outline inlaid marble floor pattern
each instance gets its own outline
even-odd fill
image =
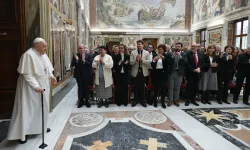
[[[113,104],[108,108],[102,108],[98,109],[95,105],[88,109],[85,107],[78,109],[75,104],[77,97],[77,87],[75,86],[63,99],[53,111],[50,115],[48,126],[53,130],[45,135],[45,143],[48,144],[47,150],[135,150],[180,150],[184,149],[201,150],[233,150],[248,149],[247,145],[249,141],[250,134],[248,129],[249,121],[249,107],[247,108],[242,104],[220,105],[214,102],[213,105],[205,105],[201,104],[198,108],[191,105],[186,108],[182,102],[180,107],[171,106],[171,108],[163,109],[159,107],[155,108],[151,106],[144,108],[140,106],[133,107],[119,107]],[[226,126],[222,126],[228,133],[222,132],[237,140],[237,142],[243,143],[244,147],[236,144],[207,125],[207,120],[213,123],[220,118],[228,124],[226,116],[220,116],[227,113],[232,114],[231,121],[237,126],[240,124],[245,126],[241,132],[234,132],[234,130],[227,130]],[[3,140],[0,144],[0,150],[38,150],[41,143],[41,135],[35,135],[30,137],[27,143],[22,145],[15,141],[11,141]],[[0,132],[2,138],[4,140],[8,124],[4,123],[4,132]],[[241,108],[248,112],[240,112]],[[243,134],[241,139],[239,134]]]

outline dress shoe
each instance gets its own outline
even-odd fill
[[[122,104],[118,104],[116,105],[120,107],[121,105]]]
[[[191,101],[192,104],[196,106],[200,106],[199,105],[196,101]]]
[[[131,106],[134,107],[138,104],[137,103],[135,100],[133,101]]]
[[[231,103],[226,100],[223,100],[224,103],[229,104]]]
[[[88,108],[92,107],[91,106],[88,100],[86,100],[85,103],[86,107]]]
[[[129,104],[125,103],[124,106],[127,106]]]
[[[219,100],[217,100],[218,105],[219,104],[221,104],[223,103]]]
[[[234,105],[235,104],[238,104],[238,100],[233,100]]]
[[[248,101],[244,101],[242,102],[246,105],[250,105],[250,103]]]
[[[81,108],[83,105],[83,100],[80,100],[78,103],[78,108]]]
[[[47,133],[48,133],[52,130],[50,128],[47,128]]]
[[[201,99],[201,103],[204,104],[206,104],[206,101],[203,99]]]
[[[19,141],[20,144],[25,144],[27,141],[27,135],[25,135],[25,140],[24,141],[20,140]]]
[[[185,106],[189,106],[190,105],[190,101],[186,101],[185,104]]]
[[[211,102],[210,101],[206,101],[207,104],[211,105]]]
[[[157,100],[154,100],[154,107],[157,108]]]
[[[144,102],[140,104],[144,107],[147,107],[146,103]]]
[[[107,99],[105,102],[105,107],[108,108],[109,106],[109,101]]]
[[[176,101],[173,102],[175,106],[179,107],[180,106],[178,102]]]
[[[161,104],[162,108],[164,108],[165,110],[166,106],[164,102],[163,101]]]
[[[98,108],[101,108],[103,105],[103,101],[101,100],[98,104]]]
[[[173,102],[168,102],[167,106],[170,107],[171,107],[172,103]]]

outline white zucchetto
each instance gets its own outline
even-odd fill
[[[47,42],[43,39],[41,38],[37,38],[33,41],[33,45],[34,44],[41,42]]]

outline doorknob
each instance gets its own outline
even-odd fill
[[[1,34],[0,32],[0,36],[6,36],[7,34],[7,32],[2,32]]]

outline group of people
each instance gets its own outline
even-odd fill
[[[234,95],[233,102],[237,103],[243,85],[245,89],[243,100],[243,104],[250,105],[248,99],[250,92],[250,85],[249,81],[250,75],[250,46],[242,53],[236,52],[235,47],[229,45],[225,47],[223,52],[219,47],[210,44],[206,49],[199,48],[199,45],[195,43],[192,44],[190,50],[184,48],[182,43],[178,42],[170,50],[166,45],[162,44],[158,45],[156,51],[150,43],[145,49],[143,40],[137,42],[137,49],[127,48],[122,44],[113,46],[112,50],[108,50],[105,46],[98,47],[99,53],[97,54],[85,51],[84,45],[78,45],[78,53],[73,56],[71,66],[74,67],[74,75],[77,81],[78,89],[78,107],[86,106],[91,107],[89,101],[89,92],[88,88],[92,81],[92,73],[94,69],[94,85],[97,99],[99,99],[98,108],[103,106],[108,107],[112,97],[118,106],[122,105],[127,106],[129,97],[128,96],[129,85],[133,85],[134,99],[132,103],[132,107],[136,106],[139,102],[143,107],[147,107],[147,103],[157,108],[157,98],[160,97],[162,107],[166,109],[165,98],[168,94],[168,99],[167,106],[175,105],[179,106],[178,102],[180,93],[181,85],[185,83],[185,92],[183,96],[186,101],[184,106],[188,106],[191,103],[197,106],[199,105],[196,101],[197,94],[200,93],[202,104],[211,104],[209,97],[211,93],[215,93],[217,102],[220,104],[225,103],[230,104],[228,100],[228,95],[229,85],[234,76],[237,78],[234,90]],[[153,95],[151,99],[145,98],[151,95],[151,91],[145,94],[145,88],[147,84],[152,84]]]
[[[213,45],[209,45],[206,50],[199,50],[198,44],[193,43],[190,50],[184,50],[182,43],[176,43],[170,51],[167,46],[162,44],[158,46],[156,52],[152,45],[148,45],[145,50],[142,39],[137,42],[137,49],[129,48],[131,50],[127,50],[125,45],[121,44],[113,47],[113,51],[107,51],[107,48],[103,46],[98,47],[100,54],[95,54],[86,51],[84,45],[78,45],[78,53],[74,54],[71,65],[74,67],[74,76],[76,79],[78,87],[78,99],[79,97],[78,107],[86,106],[90,108],[88,86],[92,84],[93,69],[95,76],[94,81],[96,96],[99,100],[98,107],[109,107],[109,102],[112,95],[112,88],[115,89],[114,99],[118,106],[123,105],[127,106],[128,102],[128,86],[132,84],[134,87],[134,99],[132,103],[132,107],[139,103],[146,108],[145,93],[145,86],[152,78],[153,92],[153,101],[147,101],[148,104],[152,104],[157,108],[157,98],[160,94],[162,107],[166,109],[165,100],[165,96],[168,95],[168,106],[174,105],[179,106],[178,102],[180,93],[180,87],[182,83],[186,83],[186,91],[184,94],[186,101],[185,105],[187,106],[191,103],[198,106],[199,105],[196,101],[196,97],[199,90],[202,94],[202,98],[201,102],[205,104],[212,104],[209,100],[210,91],[216,92],[218,104],[224,102],[228,104],[228,94],[229,84],[233,77],[236,77],[233,102],[238,104],[238,98],[241,91],[244,80],[245,80],[245,88],[243,96],[243,104],[250,105],[248,101],[250,91],[250,44],[243,53],[238,54],[233,46],[226,46],[222,53]],[[13,111],[8,134],[8,140],[14,140],[19,139],[21,143],[27,143],[27,135],[37,134],[41,133],[42,123],[41,115],[42,111],[42,107],[41,94],[43,94],[44,104],[44,128],[50,133],[50,129],[47,126],[49,111],[49,101],[51,82],[56,84],[56,79],[53,74],[53,67],[46,53],[47,48],[47,44],[45,40],[41,38],[36,38],[33,42],[33,46],[22,55],[17,70],[19,74]]]

